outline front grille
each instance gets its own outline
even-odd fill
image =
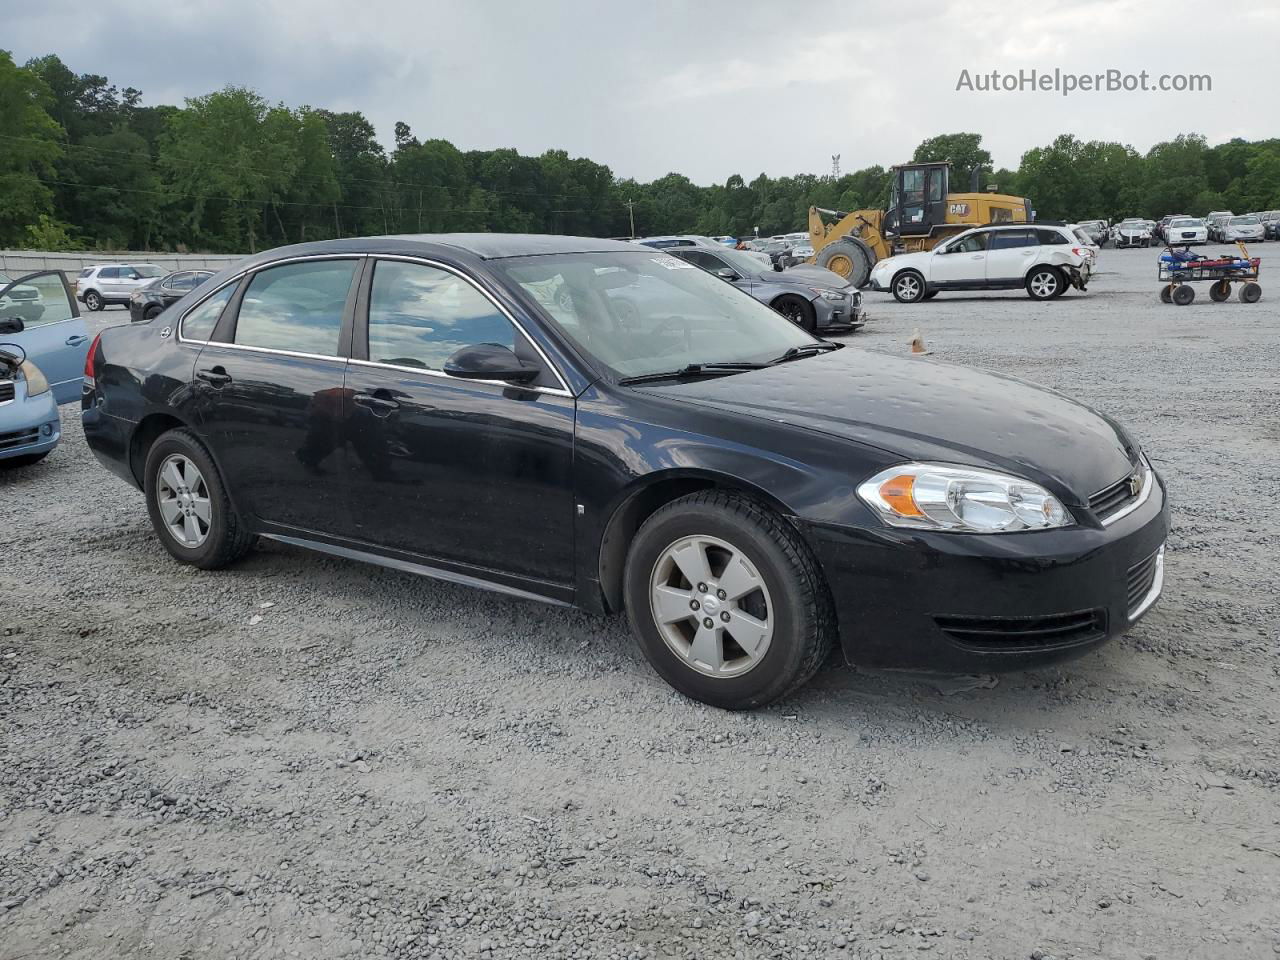
[[[1012,651],[1022,649],[1039,649],[1076,644],[1103,636],[1106,631],[1106,615],[1103,609],[1041,617],[1023,618],[935,617],[935,622],[946,635],[964,646],[988,651]]]
[[[1135,484],[1135,479],[1141,480],[1141,473],[1136,471],[1089,497],[1089,507],[1099,519],[1103,519],[1119,510],[1137,498],[1141,490],[1140,484]]]
[[[0,434],[0,452],[34,443],[39,439],[39,428],[32,428],[27,430]]]
[[[11,401],[15,398],[15,383],[10,380],[0,381],[0,403]]]
[[[1127,572],[1127,609],[1131,617],[1151,591],[1156,577],[1160,555],[1160,550],[1129,568]]]

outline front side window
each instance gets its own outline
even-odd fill
[[[954,242],[948,251],[952,253],[971,253],[982,252],[987,249],[989,234],[985,233],[974,233],[961,238]]]
[[[188,313],[182,322],[180,333],[183,338],[198,341],[208,341],[212,334],[223,309],[231,297],[237,285],[233,283],[229,283],[220,290]]]
[[[235,329],[235,344],[246,346],[331,357],[339,355],[339,337],[345,305],[357,264],[355,260],[300,261],[260,270],[253,275],[240,306]]]
[[[106,267],[101,270],[99,274],[99,279],[106,280],[111,280],[118,279],[121,274],[120,268],[112,267]]]
[[[671,255],[650,251],[535,256],[496,261],[493,268],[539,303],[565,335],[617,376],[625,377],[678,370],[692,363],[733,362],[768,362],[792,348],[817,342],[771,308],[717,277]]]
[[[725,264],[714,256],[710,254],[694,248],[686,248],[672,254],[688,261],[705,270],[714,271],[725,268]]]
[[[480,344],[497,344],[516,351],[516,330],[510,320],[477,288],[456,274],[423,264],[381,260],[375,267],[369,302],[368,335],[368,357],[370,361],[440,371],[449,357],[463,347]]]

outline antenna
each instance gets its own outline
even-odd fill
[[[839,178],[840,174],[840,166],[841,154],[831,155],[832,165],[832,178]]]

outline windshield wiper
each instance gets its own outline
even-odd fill
[[[625,377],[617,381],[622,385],[630,385],[689,377],[726,375],[764,368],[770,364],[746,361],[731,362],[691,363],[677,370]]]
[[[793,360],[819,353],[823,353],[840,348],[839,344],[824,341],[790,348],[780,356],[771,361],[770,364],[776,364]]]

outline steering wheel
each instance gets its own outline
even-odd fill
[[[662,321],[654,328],[645,334],[646,338],[657,341],[670,329],[678,326],[683,328],[684,350],[692,351],[692,327],[687,318],[680,316],[671,316]],[[664,356],[672,352],[671,347],[659,350],[654,356]]]

